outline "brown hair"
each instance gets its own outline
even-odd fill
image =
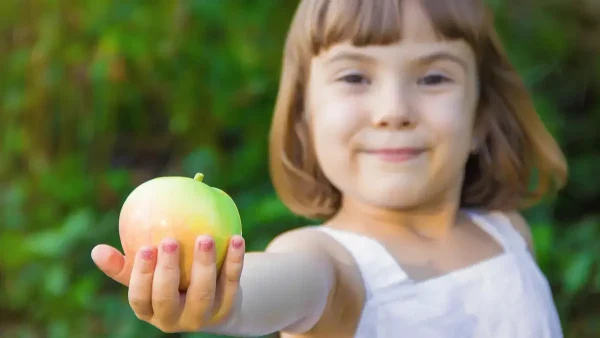
[[[475,132],[481,142],[477,152],[468,158],[460,205],[464,207],[504,210],[516,209],[537,201],[548,192],[563,187],[567,176],[567,165],[561,150],[538,116],[526,87],[505,54],[495,30],[491,13],[480,0],[421,0],[421,5],[431,19],[438,34],[445,39],[464,39],[475,50],[480,78],[480,99],[476,119]],[[350,41],[357,46],[389,44],[401,40],[401,12],[403,0],[302,0],[297,10],[285,45],[282,74],[270,135],[270,170],[275,189],[282,200],[294,213],[310,218],[330,218],[340,208],[341,194],[326,178],[319,167],[310,140],[309,129],[304,117],[304,97],[311,58],[336,43]]]

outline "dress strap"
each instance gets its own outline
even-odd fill
[[[485,231],[496,239],[503,247],[506,251],[513,252],[520,252],[527,249],[527,243],[520,233],[516,230],[508,216],[505,213],[497,211],[489,212],[478,210],[465,210],[471,219]]]
[[[343,246],[353,257],[361,273],[369,299],[380,291],[397,285],[406,281],[408,277],[391,254],[381,243],[374,239],[369,237],[347,231],[322,226],[316,227],[329,235]]]

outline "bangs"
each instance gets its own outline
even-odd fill
[[[296,18],[300,30],[296,36],[304,42],[301,49],[309,51],[313,56],[337,43],[349,41],[355,46],[378,45],[385,45],[400,41],[402,37],[403,2],[408,1],[417,1],[431,21],[433,27],[440,39],[464,39],[477,51],[481,37],[487,36],[489,28],[492,24],[492,17],[487,12],[482,0],[330,0],[304,0]]]

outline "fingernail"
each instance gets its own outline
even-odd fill
[[[236,249],[238,249],[242,247],[243,243],[243,239],[241,238],[234,238],[232,241],[232,246]]]
[[[144,248],[141,252],[142,258],[145,260],[150,260],[154,259],[155,256],[154,251],[152,248]]]
[[[203,251],[208,252],[212,250],[214,245],[214,243],[212,239],[208,238],[204,239],[203,238],[200,242],[200,246]]]
[[[196,246],[198,251],[211,251],[214,246],[214,242],[210,236],[203,235],[198,237],[196,242]]]
[[[178,246],[179,245],[175,242],[174,242],[168,241],[170,242],[163,243],[163,250],[168,253],[173,253],[177,250]]]

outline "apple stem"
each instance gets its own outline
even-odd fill
[[[198,173],[194,176],[194,180],[201,182],[202,182],[203,178],[204,178],[204,174],[200,173]]]

